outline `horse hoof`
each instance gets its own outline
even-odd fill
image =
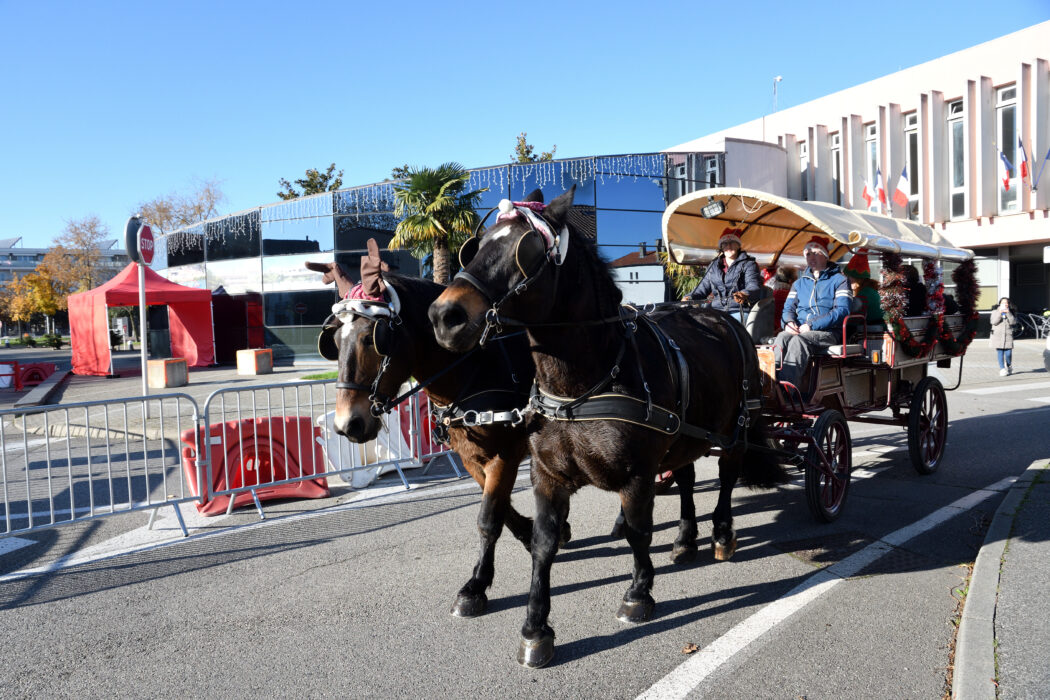
[[[735,552],[737,547],[737,541],[735,538],[726,543],[713,542],[713,546],[714,558],[719,561],[725,561],[730,559]]]
[[[571,541],[572,537],[572,533],[570,524],[566,521],[563,525],[559,542],[559,545],[564,545]]]
[[[545,635],[536,640],[529,640],[523,637],[520,643],[517,658],[518,663],[527,668],[541,668],[550,662],[554,656],[554,637],[550,635]]]
[[[472,595],[462,594],[458,595],[450,611],[453,616],[464,618],[471,618],[479,616],[485,613],[487,608],[487,597],[483,594]]]
[[[672,550],[671,555],[671,559],[674,564],[682,564],[694,561],[697,555],[698,549],[695,543],[686,545],[675,545]]]
[[[624,600],[621,605],[617,615],[617,619],[624,623],[637,624],[646,622],[651,619],[653,610],[655,606],[654,601],[650,600],[632,601]]]

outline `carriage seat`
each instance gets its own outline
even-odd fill
[[[751,308],[744,324],[754,343],[759,344],[765,344],[770,337],[775,337],[775,331],[776,323],[774,297],[766,296],[757,301]]]

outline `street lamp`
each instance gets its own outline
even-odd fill
[[[777,84],[783,79],[782,76],[776,76],[773,80],[773,112],[777,112]]]

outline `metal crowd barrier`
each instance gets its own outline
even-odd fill
[[[201,411],[192,397],[181,394],[0,411],[0,473],[3,501],[1,537],[128,512],[151,510],[150,526],[160,507],[173,506],[184,535],[188,532],[178,505],[192,502],[204,515],[213,515],[252,503],[264,519],[263,499],[320,497],[328,495],[327,479],[337,477],[357,489],[365,486],[381,474],[396,471],[405,489],[411,488],[405,469],[424,466],[424,476],[436,457],[448,453],[451,467],[460,478],[463,474],[448,449],[430,439],[430,418],[423,398],[416,394],[386,417],[377,439],[364,445],[353,444],[334,432],[335,381],[325,380],[222,389],[209,395]]]
[[[164,435],[164,426],[189,427],[198,424],[199,412],[193,398],[182,393],[117,401],[101,401],[0,411],[0,485],[3,501],[1,535],[27,532],[119,514],[196,501],[179,466],[178,451]],[[184,535],[187,529],[177,506],[175,510]]]

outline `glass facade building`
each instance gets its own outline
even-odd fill
[[[334,288],[321,283],[321,275],[304,268],[305,261],[338,262],[356,279],[368,238],[376,238],[386,263],[401,274],[420,275],[422,266],[408,251],[385,250],[398,224],[394,212],[394,182],[383,182],[274,203],[190,226],[165,234],[158,243],[153,268],[173,282],[211,290],[219,302],[214,307],[218,361],[230,361],[232,351],[249,347],[272,347],[276,358],[287,360],[317,360],[316,338],[335,298]],[[504,198],[519,200],[538,187],[548,202],[575,184],[574,220],[581,229],[593,237],[610,261],[646,244],[652,249],[661,239],[661,217],[669,201],[697,189],[720,185],[724,179],[724,154],[683,152],[600,156],[470,169],[469,189],[483,190],[479,211],[481,215]]]

